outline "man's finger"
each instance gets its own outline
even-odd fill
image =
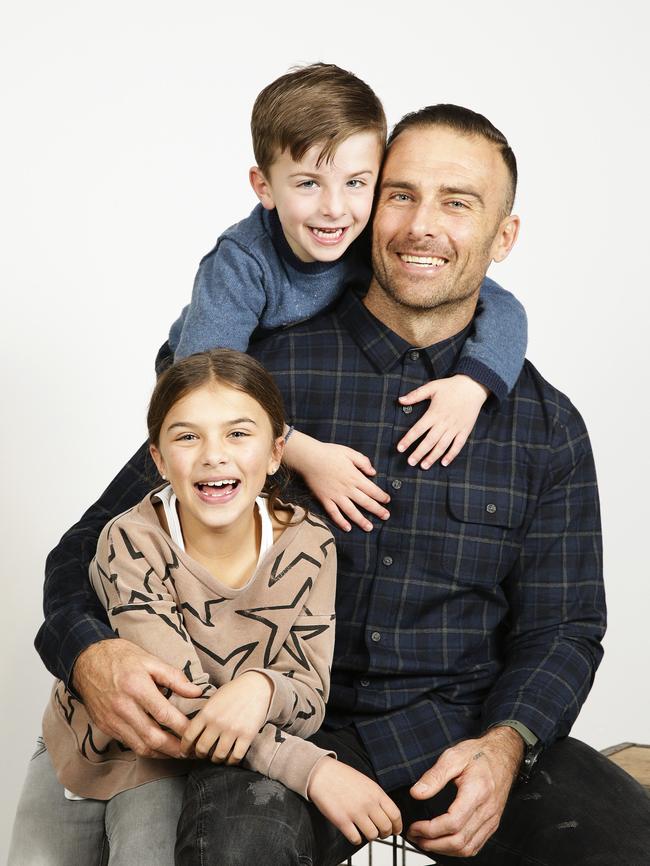
[[[190,698],[195,698],[200,696],[202,692],[202,688],[200,686],[190,682],[182,671],[157,659],[151,655],[143,659],[143,664],[158,686],[164,687],[183,697]]]
[[[141,705],[148,715],[155,719],[158,724],[170,729],[180,736],[183,735],[188,724],[188,719],[180,710],[172,705],[158,690],[150,681],[142,691],[140,697]]]

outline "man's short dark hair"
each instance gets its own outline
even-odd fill
[[[394,127],[388,139],[387,145],[388,149],[398,136],[406,130],[412,128],[430,126],[443,126],[468,136],[478,136],[488,140],[497,146],[505,163],[510,179],[510,192],[506,201],[505,213],[510,213],[514,204],[517,182],[517,165],[515,156],[505,136],[484,116],[464,107],[451,104],[436,104],[405,115]]]

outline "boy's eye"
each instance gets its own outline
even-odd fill
[[[316,187],[316,183],[315,181],[310,179],[311,180],[307,180],[299,182],[298,186],[299,188],[308,189],[312,189]]]
[[[347,186],[351,188],[356,189],[361,188],[366,185],[365,182],[360,179],[352,179],[347,182]]]

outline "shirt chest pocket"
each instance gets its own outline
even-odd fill
[[[449,481],[447,493],[447,523],[443,548],[443,569],[460,583],[487,587],[496,585],[506,576],[519,552],[520,544],[520,534],[526,511],[526,497],[519,488],[474,485]]]

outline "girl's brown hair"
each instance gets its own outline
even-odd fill
[[[225,385],[248,395],[260,405],[269,419],[274,441],[284,435],[285,419],[282,397],[274,380],[261,364],[246,354],[226,348],[219,348],[189,356],[165,370],[158,379],[149,404],[147,422],[150,444],[158,447],[161,429],[165,418],[174,405],[194,390],[211,383]],[[287,480],[287,474],[281,466],[277,474],[268,477],[263,490],[268,496],[270,510],[281,523],[289,523],[279,515],[279,498]]]

